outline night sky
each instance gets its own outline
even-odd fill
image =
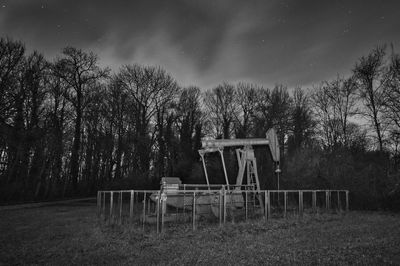
[[[111,0],[81,0],[77,1],[57,0],[40,1],[32,0],[0,0],[0,36],[7,36],[24,42],[29,51],[35,49],[43,53],[50,59],[60,54],[63,47],[68,45],[92,51],[99,55],[102,65],[109,66],[116,71],[123,64],[137,63],[147,65],[158,65],[166,69],[182,86],[195,85],[207,89],[225,81],[233,82],[246,81],[269,87],[279,82],[290,87],[299,86],[306,87],[340,75],[348,75],[358,58],[366,54],[377,45],[392,42],[397,53],[400,48],[400,1],[310,1],[296,0],[290,1],[166,0],[119,1]]]

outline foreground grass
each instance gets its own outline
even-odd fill
[[[259,264],[366,264],[371,265],[400,264],[400,214],[364,212],[352,212],[346,215],[322,215],[305,217],[301,220],[291,219],[287,220],[257,221],[227,225],[221,229],[215,226],[201,227],[194,233],[189,227],[170,227],[167,233],[159,237],[152,233],[145,234],[138,229],[125,227],[110,227],[99,224],[96,218],[94,204],[77,204],[73,205],[52,206],[30,209],[0,212],[0,264],[10,265],[17,264],[49,264],[53,265],[78,264],[106,264],[110,265],[129,264],[244,264],[252,265]]]

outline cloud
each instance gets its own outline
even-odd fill
[[[70,45],[96,52],[104,65],[110,65],[116,70],[123,64],[135,63],[160,65],[173,75],[182,85],[197,85],[207,89],[225,81],[246,80],[270,87],[277,83],[283,83],[291,86],[312,84],[335,76],[339,73],[348,73],[357,59],[368,52],[376,45],[385,42],[399,43],[400,37],[397,33],[400,23],[396,13],[399,3],[394,1],[379,3],[375,1],[297,1],[293,0],[283,1],[217,1],[177,0],[171,1],[151,0],[127,1],[83,0],[79,1],[51,0],[34,1],[26,0],[2,0],[0,7],[0,33],[26,42],[27,48],[39,50],[49,57],[53,57],[60,53],[63,47]]]

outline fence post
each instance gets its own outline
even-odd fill
[[[346,191],[346,210],[348,213],[349,209],[349,191]]]
[[[163,191],[161,194],[161,233],[165,232],[164,231],[165,219],[165,214],[167,210],[166,202],[167,200],[167,194]]]
[[[187,185],[183,184],[183,210],[184,220],[186,220],[185,209],[185,204],[186,200],[185,202],[186,190],[186,186]]]
[[[298,216],[300,216],[301,210],[301,206],[299,205],[301,205],[300,201],[301,203],[300,192],[299,190],[298,193]]]
[[[123,202],[122,204],[123,196],[122,197],[123,193],[121,190],[120,194],[120,198],[119,202],[120,204],[119,208],[120,206],[119,211],[119,223],[121,226],[122,222],[122,206]]]
[[[268,213],[267,206],[267,201],[268,203],[267,196],[267,191],[264,191],[264,219],[267,220],[268,220],[268,215],[267,211]]]
[[[326,209],[329,210],[329,195],[328,191],[325,191],[326,200],[326,204],[324,205],[326,205]]]
[[[303,191],[298,190],[300,191],[298,191],[299,195],[299,214],[300,218],[303,217]]]
[[[268,189],[267,195],[268,193],[268,200],[267,204],[268,202],[267,209],[268,213],[268,217],[271,218],[271,194],[269,190]]]
[[[175,222],[178,222],[178,217],[179,211],[178,206],[176,206],[175,211]],[[176,196],[179,197],[178,192]]]
[[[270,202],[271,204],[270,198],[271,194],[270,196],[270,191],[268,190],[266,191],[265,192],[265,213],[267,221],[269,219],[271,214],[270,213]]]
[[[102,210],[103,208],[102,213],[105,220],[106,218],[105,212],[106,206],[106,199],[105,201],[106,196],[106,192],[101,192],[103,193],[103,197],[102,199],[103,203]]]
[[[223,187],[223,222],[225,225],[226,221],[227,212],[226,207],[227,203],[226,196],[226,191]]]
[[[304,209],[304,193],[305,192],[301,191],[301,201],[302,215],[303,217]]]
[[[157,192],[158,194],[156,198],[157,198],[156,209],[156,226],[157,234],[161,233],[160,232],[160,205],[161,197],[160,192]]]
[[[340,194],[340,193],[339,189],[337,192],[337,207],[339,213],[341,210]]]
[[[287,218],[287,191],[284,191],[284,218]]]
[[[195,230],[196,228],[195,219],[196,221],[196,193],[194,190],[193,195],[193,201],[192,205],[193,203],[192,210],[192,230]]]
[[[146,210],[146,192],[144,192],[143,205],[143,214],[142,225],[143,231],[145,230]]]
[[[313,211],[315,214],[317,210],[316,205],[316,191],[313,191],[312,194],[312,205]]]
[[[97,217],[99,218],[101,214],[101,193],[99,190],[97,193]]]
[[[133,215],[134,199],[134,190],[131,190],[130,195],[130,221],[132,224],[133,220]]]
[[[111,190],[110,195],[110,209],[109,220],[109,224],[112,224],[113,216],[113,193]]]
[[[329,205],[329,209],[332,209],[332,195],[331,190],[328,191]]]
[[[245,191],[245,218],[246,222],[248,218],[248,194],[246,189]]]
[[[223,199],[222,192],[220,189],[219,194],[219,223],[221,227],[222,225],[222,213],[223,215],[222,211]]]

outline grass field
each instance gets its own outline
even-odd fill
[[[9,265],[21,264],[58,265],[71,265],[104,264],[108,265],[133,264],[188,264],[246,264],[250,265],[261,264],[365,264],[369,265],[400,264],[400,214],[369,212],[351,212],[346,215],[329,215],[307,216],[301,220],[293,219],[286,220],[282,219],[265,222],[261,220],[244,223],[228,224],[222,228],[215,226],[201,227],[194,233],[189,227],[179,228],[171,228],[162,236],[157,236],[153,233],[144,233],[139,229],[124,227],[100,225],[97,221],[94,203],[77,203],[71,204],[0,212],[0,264]]]

